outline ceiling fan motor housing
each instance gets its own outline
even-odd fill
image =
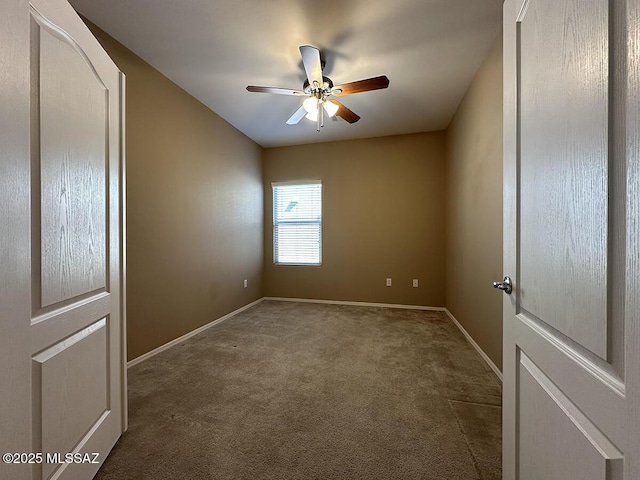
[[[331,79],[323,75],[323,83],[318,90],[322,93],[329,93],[334,85]],[[314,93],[314,89],[309,83],[308,79],[306,79],[303,84],[303,90],[305,94],[310,95]]]

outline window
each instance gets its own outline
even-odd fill
[[[273,183],[273,222],[274,264],[305,265],[321,265],[322,209],[322,186],[320,181],[309,182]]]

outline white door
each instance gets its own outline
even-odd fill
[[[503,462],[505,479],[534,480],[640,480],[640,4],[640,0],[506,0],[504,4],[504,126],[505,274],[513,280],[513,293],[504,296],[504,383]]]
[[[126,426],[126,391],[124,339],[123,240],[123,147],[122,143],[124,78],[66,0],[4,0],[0,20],[0,101],[0,139],[2,143],[0,205],[0,451],[4,455],[0,468],[0,479],[91,479]]]

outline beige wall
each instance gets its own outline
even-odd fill
[[[127,314],[128,358],[132,359],[249,303],[263,296],[262,279],[263,251],[263,197],[260,147],[120,44],[94,26],[88,25],[126,77],[127,235]],[[248,289],[243,289],[243,279],[248,279]]]
[[[265,222],[265,295],[270,296],[437,306],[444,306],[444,133],[437,132],[266,149],[263,154]],[[323,263],[321,267],[273,266],[272,197],[271,182],[319,178],[323,183]],[[420,279],[420,288],[412,288],[412,278]],[[393,279],[392,287],[385,287],[386,276]]]
[[[492,288],[490,283],[502,277],[502,39],[500,35],[477,74],[458,109],[446,135],[447,154],[446,183],[447,188],[446,217],[446,305],[450,311],[498,367],[502,369],[502,293]]]

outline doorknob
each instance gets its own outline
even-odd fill
[[[509,276],[505,276],[502,282],[493,282],[493,287],[500,290],[504,291],[507,295],[512,293],[512,282]]]

